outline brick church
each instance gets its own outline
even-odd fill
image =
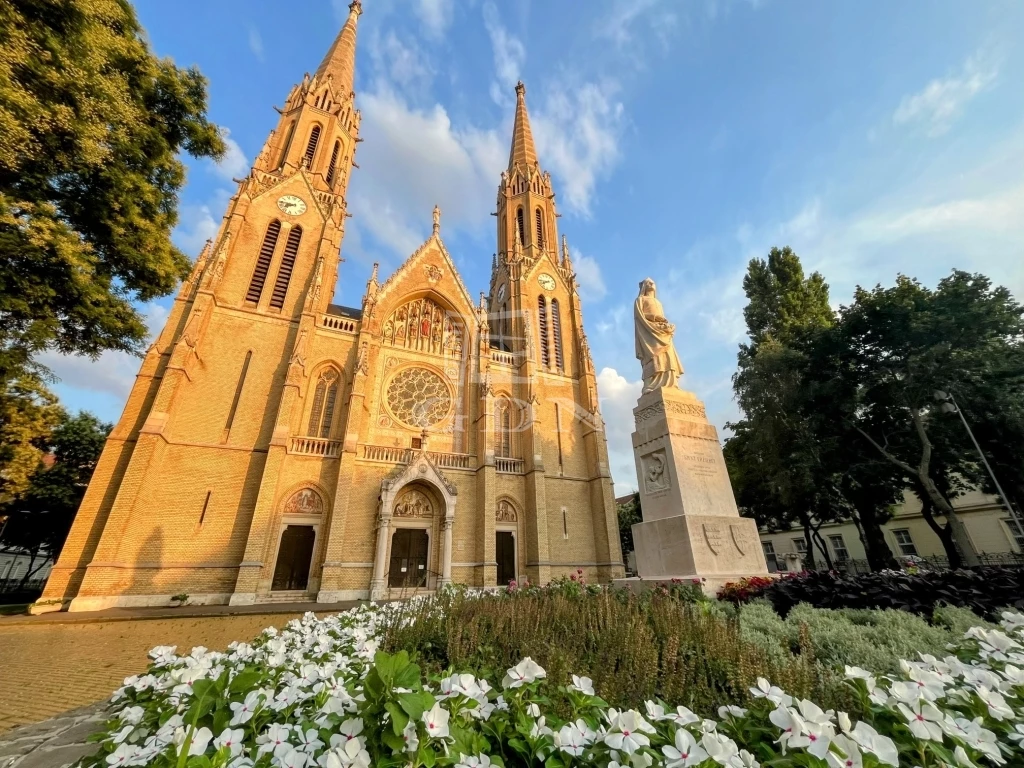
[[[353,89],[359,0],[353,1],[345,24],[317,70],[289,92],[276,127],[228,205],[217,236],[206,244],[176,298],[166,325],[146,354],[123,413],[109,439],[44,595],[45,609],[95,610],[118,606],[166,605],[183,592],[195,603],[319,602],[404,596],[454,582],[482,588],[525,578],[540,584],[581,567],[589,580],[605,582],[623,573],[607,447],[573,266],[564,237],[559,243],[552,179],[539,165],[520,83],[508,167],[497,180],[497,243],[488,290],[473,298],[442,241],[439,209],[433,209],[433,234],[383,283],[375,266],[359,308],[332,304],[347,216],[345,199],[361,127]]]

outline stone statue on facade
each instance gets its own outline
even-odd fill
[[[642,362],[643,394],[665,387],[676,387],[679,378],[683,372],[683,368],[672,341],[675,326],[666,320],[661,302],[656,298],[656,287],[653,279],[645,278],[640,284],[640,292],[634,304],[635,338],[635,347],[636,357]]]

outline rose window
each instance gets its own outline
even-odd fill
[[[452,402],[448,388],[440,376],[424,368],[411,368],[401,371],[392,378],[387,388],[387,401],[392,414],[407,425],[422,428],[431,427],[444,419],[450,413]]]

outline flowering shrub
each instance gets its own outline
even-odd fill
[[[768,599],[783,618],[796,604],[805,603],[820,608],[897,608],[930,617],[937,606],[944,605],[969,608],[981,617],[995,618],[1007,607],[1024,609],[1024,569],[992,566],[957,570],[931,571],[888,571],[848,576],[832,572],[808,572],[764,582],[763,578],[747,579],[724,586],[718,596],[737,602],[744,602],[759,596]]]
[[[506,670],[499,682],[464,671],[427,679],[404,651],[392,656],[377,649],[380,625],[405,611],[401,606],[366,607],[320,620],[310,613],[279,631],[270,628],[252,643],[233,643],[224,654],[197,648],[180,657],[171,646],[153,649],[148,674],[128,678],[112,699],[114,710],[96,755],[85,760],[87,766],[155,766],[179,768],[363,768],[385,766],[477,768],[538,765],[554,768],[581,765],[603,768],[796,766],[842,768],[1020,765],[1024,759],[1024,615],[1006,613],[1000,630],[971,629],[954,655],[905,662],[899,676],[880,677],[854,666],[846,670],[849,685],[862,702],[865,716],[856,723],[848,714],[823,709],[760,678],[750,690],[749,706],[721,705],[714,720],[657,699],[627,710],[608,707],[588,678],[575,676],[560,691],[570,703],[570,712],[558,717],[549,706],[552,685],[544,668],[528,657]]]

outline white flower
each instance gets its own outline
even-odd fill
[[[538,679],[546,677],[546,671],[532,660],[529,656],[518,663],[515,667],[508,669],[502,683],[503,688],[517,688],[523,685],[531,683]]]
[[[229,747],[229,755],[232,759],[240,754],[244,746],[244,729],[236,729],[226,728],[214,741],[214,746],[217,751],[224,747]]]
[[[175,659],[176,646],[157,646],[149,651],[149,657],[153,660],[156,665],[165,665],[174,661]]]
[[[907,721],[910,729],[915,737],[924,740],[942,741],[942,731],[940,724],[943,720],[943,715],[934,705],[926,701],[918,700],[910,707],[901,702],[896,706]]]
[[[193,731],[188,753],[189,756],[200,755],[204,753],[212,737],[212,732],[208,727],[203,727]]]
[[[338,733],[334,735],[339,736],[341,740],[348,741],[355,739],[359,740],[362,745],[362,741],[358,737],[362,732],[365,724],[361,718],[350,718],[341,723],[338,727]],[[336,746],[333,742],[331,746]]]
[[[1008,734],[1007,738],[1017,742],[1019,744],[1024,745],[1024,724],[1018,723],[1014,725],[1014,731]],[[1006,613],[1004,613],[1005,618]]]
[[[405,727],[402,734],[405,744],[405,751],[409,753],[415,753],[418,749],[419,745],[418,732],[415,723],[410,720]]]
[[[662,747],[662,751],[666,758],[665,768],[686,768],[693,765],[697,765],[708,757],[707,752],[698,744],[690,733],[685,728],[678,728],[675,734],[674,745],[666,745]]]
[[[277,757],[290,750],[289,737],[291,730],[291,726],[284,724],[274,723],[269,725],[264,733],[257,737],[256,742],[259,746],[258,750],[258,754],[263,754],[269,752],[273,752]]]
[[[651,740],[644,734],[655,732],[654,727],[649,723],[635,710],[630,710],[616,714],[610,725],[611,730],[605,734],[604,743],[613,749],[620,750],[628,754],[632,754],[642,747],[649,746]]]
[[[297,743],[297,748],[306,753],[316,753],[324,746],[323,742],[318,738],[318,731],[312,728],[302,732],[301,728],[296,728],[295,731]]]
[[[733,705],[725,705],[718,708],[718,713],[720,718],[724,720],[730,718],[740,718],[745,717],[749,710]]]
[[[964,768],[977,768],[974,763],[970,760],[968,755],[962,747],[958,745],[954,750],[954,757],[958,765]]]
[[[141,721],[145,713],[143,708],[139,706],[131,706],[121,711],[118,718],[123,722],[129,725],[138,725]]]
[[[724,766],[731,765],[735,758],[739,757],[739,749],[735,742],[727,736],[717,733],[705,733],[701,740],[701,745],[707,753],[708,756],[716,762]]]
[[[757,686],[749,689],[751,694],[756,698],[764,698],[772,702],[778,706],[781,705],[789,706],[792,702],[792,697],[787,694],[780,688],[771,684],[762,676],[757,679]]]
[[[446,738],[449,734],[449,728],[448,724],[450,713],[441,707],[440,703],[435,703],[431,710],[423,713],[422,719],[426,726],[428,736],[432,738]]]
[[[359,739],[351,739],[324,753],[318,761],[323,768],[368,768],[370,764],[370,755],[361,745]]]
[[[998,692],[989,690],[983,687],[977,687],[975,690],[980,699],[985,703],[991,716],[995,719],[1000,721],[1014,718],[1014,712],[1006,703],[1005,698]]]
[[[746,750],[741,749],[736,757],[732,758],[731,765],[734,768],[760,768],[760,764],[752,754]]]
[[[111,754],[107,755],[106,760],[107,764],[113,766],[119,766],[127,764],[135,758],[140,751],[139,747],[122,743]]]
[[[574,723],[570,723],[562,727],[554,737],[555,745],[562,751],[573,756],[580,756],[592,742],[597,734],[581,719]]]
[[[530,703],[526,708],[527,714],[534,718],[539,718],[541,713],[539,705],[535,703]]]
[[[855,742],[864,750],[873,753],[881,762],[899,768],[898,751],[895,744],[890,738],[881,735],[870,725],[861,721],[856,724],[850,735]]]
[[[572,684],[570,688],[586,695],[591,696],[595,695],[592,678],[586,677],[580,677],[576,675],[572,675]]]
[[[830,750],[825,757],[832,768],[862,768],[863,760],[860,750],[856,742],[844,735],[836,735],[833,740],[833,746],[838,747],[839,753]]]
[[[262,691],[251,691],[246,696],[244,702],[231,702],[229,706],[233,714],[229,725],[240,725],[248,722],[259,708],[261,703]]]
[[[488,768],[492,765],[489,756],[482,754],[474,756],[468,756],[464,754],[460,754],[460,759],[454,768]]]
[[[804,722],[803,732],[790,738],[787,745],[796,748],[805,748],[807,752],[820,759],[824,759],[835,732],[831,726],[812,722]]]
[[[845,675],[847,679],[860,679],[864,680],[869,690],[875,687],[876,681],[875,677],[868,671],[856,666],[851,666],[847,665],[845,668]]]
[[[776,726],[781,729],[782,733],[777,741],[782,747],[784,754],[787,747],[789,740],[803,733],[805,725],[802,719],[799,715],[793,708],[785,706],[780,706],[769,714],[769,720]]]

